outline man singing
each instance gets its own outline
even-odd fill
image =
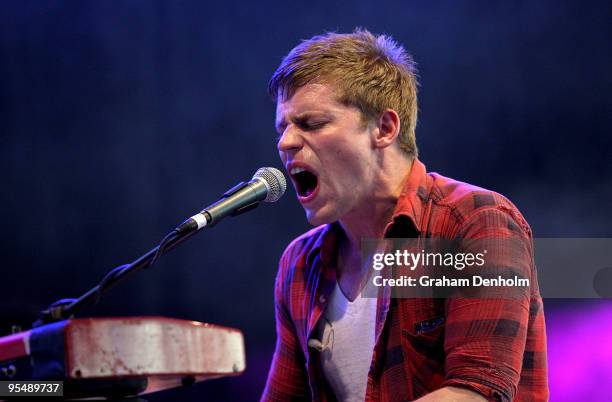
[[[376,36],[362,29],[350,34],[325,34],[300,43],[284,59],[269,83],[269,92],[277,104],[276,117],[279,153],[310,223],[316,227],[291,242],[281,257],[275,288],[277,344],[262,401],[310,400],[323,401],[541,401],[548,400],[545,328],[541,297],[535,285],[524,298],[420,298],[360,297],[368,270],[361,260],[361,239],[382,238],[476,238],[489,235],[516,240],[527,246],[518,259],[533,273],[531,229],[514,204],[499,194],[426,171],[425,165],[418,159],[415,132],[417,117],[417,83],[414,63],[405,50],[388,36]],[[496,253],[503,258],[503,250]]]

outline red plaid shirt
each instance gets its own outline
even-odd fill
[[[366,391],[366,401],[410,401],[446,386],[467,388],[492,401],[543,401],[548,400],[546,342],[542,300],[539,294],[532,255],[531,229],[515,206],[501,195],[428,172],[420,161],[415,160],[393,216],[385,232],[385,237],[440,237],[445,238],[493,236],[523,239],[528,249],[521,258],[531,276],[530,295],[519,299],[490,298],[486,299],[464,298],[435,299],[431,298],[380,298],[377,305],[376,340]],[[316,325],[336,284],[335,269],[339,224],[319,226],[296,239],[286,249],[281,259],[275,287],[277,344],[262,401],[310,400],[335,401],[334,395],[322,374],[319,352],[308,347],[308,340],[316,334]]]

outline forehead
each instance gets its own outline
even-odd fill
[[[323,110],[328,111],[341,108],[345,106],[338,102],[336,93],[331,85],[320,83],[311,83],[298,88],[290,98],[282,100],[280,94],[277,101],[276,114],[277,120],[282,119],[285,114],[298,114],[307,111],[314,111]]]

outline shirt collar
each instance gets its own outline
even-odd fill
[[[343,230],[338,222],[336,222],[325,225],[321,233],[316,240],[314,246],[308,254],[307,257],[307,264],[311,267],[314,263],[314,257],[319,256],[324,265],[328,267],[334,266],[337,258],[338,247],[337,246],[341,238],[344,234]]]
[[[406,180],[390,222],[385,229],[385,237],[406,237],[397,235],[412,231],[416,234],[421,233],[423,220],[424,208],[431,183],[427,182],[432,179],[427,175],[425,165],[417,159],[414,159],[410,172]]]

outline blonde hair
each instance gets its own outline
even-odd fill
[[[400,118],[399,147],[411,157],[417,157],[418,153],[415,138],[415,131],[417,119],[417,74],[415,62],[405,49],[389,36],[375,35],[364,29],[358,29],[349,34],[326,33],[303,41],[289,52],[273,75],[268,85],[268,92],[274,101],[290,99],[298,88],[310,83],[325,83],[333,85],[341,103],[360,108],[364,122],[375,120],[387,108],[395,110]]]

